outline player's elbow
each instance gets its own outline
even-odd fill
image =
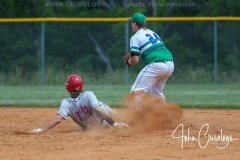
[[[56,119],[56,121],[54,121],[58,124],[61,123],[62,120],[60,119]]]
[[[61,123],[63,119],[63,117],[59,116],[55,117],[54,123],[55,122],[57,124]]]

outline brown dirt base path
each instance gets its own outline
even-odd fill
[[[128,160],[183,160],[211,159],[218,160],[235,160],[240,159],[240,138],[240,122],[240,110],[224,110],[186,109],[182,110],[182,118],[177,120],[170,126],[165,126],[161,124],[169,122],[159,122],[159,125],[151,125],[151,121],[156,121],[156,117],[161,115],[157,114],[152,116],[148,115],[154,119],[148,119],[142,115],[137,115],[143,118],[146,123],[136,123],[129,121],[130,125],[130,129],[126,130],[116,130],[111,128],[105,129],[93,129],[83,132],[70,118],[51,130],[39,135],[18,135],[13,132],[18,129],[25,130],[30,130],[40,126],[56,114],[57,109],[43,108],[26,108],[0,107],[0,160],[63,160],[100,159],[113,160],[111,159]],[[182,123],[184,127],[183,134],[187,136],[183,140],[183,149],[181,149],[182,141],[181,137],[182,133],[181,125],[176,131],[174,136],[179,138],[172,138],[173,130]],[[128,115],[126,109],[118,109],[119,115]],[[206,134],[206,126],[201,129],[204,124],[209,124],[209,129]],[[200,134],[200,141],[197,140],[199,132]],[[225,147],[221,150],[216,147]],[[200,144],[202,147],[206,146],[206,148],[201,149]],[[231,142],[226,146],[228,140]]]

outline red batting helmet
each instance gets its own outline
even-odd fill
[[[65,84],[66,88],[68,92],[72,92],[77,90],[78,91],[82,91],[83,89],[83,83],[82,79],[79,75],[71,74],[68,78],[66,83]]]

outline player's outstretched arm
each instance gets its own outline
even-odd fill
[[[40,128],[35,129],[32,131],[30,131],[34,134],[36,134],[44,132],[52,128],[61,123],[62,120],[64,119],[61,115],[57,114],[54,118],[47,123],[45,124]]]
[[[103,119],[107,121],[111,126],[119,128],[126,128],[124,129],[128,128],[128,125],[124,123],[115,122],[109,114],[103,109],[102,108],[101,106],[97,106],[96,108],[95,106],[95,110],[103,117]]]

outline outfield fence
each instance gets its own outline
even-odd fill
[[[78,72],[84,75],[90,79],[96,75],[95,79],[105,76],[106,83],[115,79],[114,83],[123,83],[128,84],[134,81],[136,74],[143,65],[130,69],[122,63],[122,56],[129,47],[129,39],[132,34],[128,18],[0,18],[0,31],[1,55],[0,72],[1,76],[0,80],[1,84],[18,84],[17,80],[10,83],[8,77],[16,76],[16,79],[23,77],[22,84],[30,78],[33,84],[38,83],[42,85],[47,84],[63,83],[67,75],[71,72]],[[178,83],[218,83],[239,82],[240,40],[240,17],[152,17],[147,19],[149,28],[157,32],[162,38],[166,45],[172,52],[174,56],[175,66],[175,74],[172,81]],[[32,76],[26,76],[29,71]],[[56,70],[60,65],[60,71]],[[188,58],[182,59],[183,55]],[[122,72],[115,72],[118,70]]]

